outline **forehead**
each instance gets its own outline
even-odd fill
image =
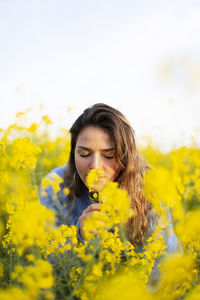
[[[82,129],[78,135],[77,140],[77,145],[81,145],[84,144],[84,146],[91,145],[95,146],[96,145],[100,145],[108,147],[113,146],[114,144],[111,137],[109,133],[106,129],[99,127],[90,125]]]

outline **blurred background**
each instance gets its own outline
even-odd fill
[[[38,121],[42,114],[48,115],[53,122],[53,129],[56,135],[61,128],[69,128],[72,123],[86,107],[98,102],[103,102],[121,110],[129,120],[135,131],[138,142],[145,144],[149,137],[154,144],[159,144],[162,150],[167,150],[184,145],[191,145],[196,142],[199,146],[200,128],[199,116],[200,108],[200,1],[188,0],[170,0],[166,1],[158,0],[76,0],[72,1],[66,0],[0,0],[0,128],[5,128],[15,121],[16,113],[32,108],[27,114],[28,122]]]

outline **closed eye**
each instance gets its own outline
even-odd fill
[[[103,156],[107,159],[113,159],[115,157],[113,156],[109,156],[105,155]]]
[[[87,157],[91,154],[87,153],[89,154],[80,154],[81,157]]]

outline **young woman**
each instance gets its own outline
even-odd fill
[[[134,132],[129,123],[122,113],[116,109],[104,104],[100,103],[94,105],[83,112],[74,123],[70,129],[71,137],[71,150],[69,160],[66,165],[53,170],[47,177],[51,178],[52,173],[56,173],[63,178],[63,182],[60,186],[60,190],[57,194],[59,201],[55,200],[55,195],[53,189],[49,185],[45,191],[46,193],[44,197],[41,189],[40,194],[40,199],[42,203],[56,211],[57,217],[58,225],[64,223],[76,225],[78,229],[79,240],[83,242],[85,238],[83,227],[85,219],[89,217],[94,211],[100,212],[101,205],[95,202],[92,196],[89,192],[86,179],[88,174],[92,169],[98,168],[102,169],[104,182],[113,181],[117,181],[120,188],[126,190],[131,201],[131,206],[136,213],[129,220],[127,226],[127,238],[136,246],[141,246],[147,237],[152,233],[156,219],[152,212],[151,205],[147,203],[143,191],[143,179],[148,166],[137,150],[134,137]],[[166,237],[167,249],[169,253],[177,248],[177,239],[174,233]],[[63,189],[67,187],[70,192],[67,197]]]

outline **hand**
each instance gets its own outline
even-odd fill
[[[85,239],[85,236],[83,228],[85,219],[92,215],[95,212],[93,211],[97,211],[100,215],[101,214],[100,211],[101,204],[99,203],[94,203],[90,205],[84,210],[83,211],[81,215],[78,220],[79,220],[79,224],[80,234],[82,239]],[[95,231],[92,232],[95,233]]]

